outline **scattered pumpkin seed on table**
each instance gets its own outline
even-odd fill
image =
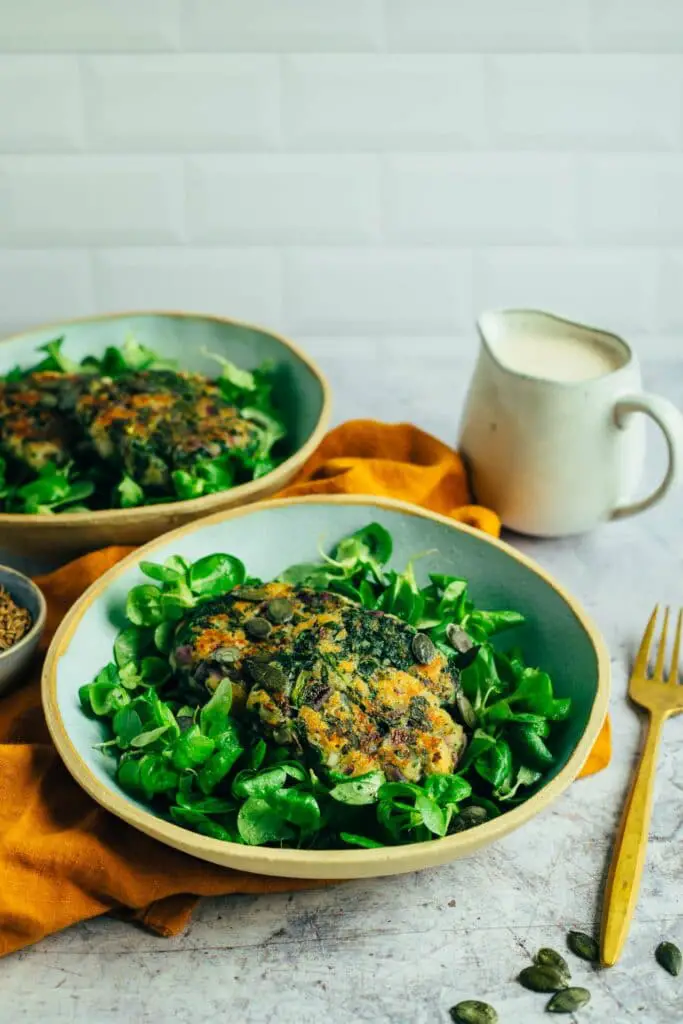
[[[588,1004],[591,998],[591,994],[587,989],[580,987],[570,987],[557,992],[550,1000],[546,1006],[546,1011],[553,1013],[572,1013]]]
[[[581,931],[570,931],[567,936],[567,943],[570,950],[579,957],[589,962],[596,963],[599,961],[599,949],[597,941],[591,936]]]
[[[683,957],[679,948],[673,943],[665,941],[659,944],[655,951],[655,956],[658,963],[670,974],[675,977],[680,974],[683,963]]]
[[[533,965],[522,970],[518,976],[519,983],[524,987],[532,991],[545,993],[554,992],[566,988],[568,979],[567,974],[553,966]]]
[[[475,1000],[465,1000],[450,1009],[450,1015],[455,1024],[498,1024],[499,1018],[495,1009],[490,1005],[484,1002]]]
[[[550,948],[544,947],[539,950],[534,958],[535,964],[542,966],[548,966],[553,967],[565,975],[568,981],[571,975],[567,961],[557,952]]]

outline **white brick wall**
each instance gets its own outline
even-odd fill
[[[403,366],[386,379],[406,382],[416,359],[430,357],[439,368],[473,352],[473,317],[488,305],[539,305],[623,332],[654,358],[677,352],[683,323],[683,0],[267,0],[8,0],[0,3],[0,334],[40,321],[109,309],[143,307],[191,308],[256,320],[294,334],[326,362]]]
[[[278,65],[277,58],[261,56],[176,55],[150,55],[126,57],[112,56],[94,57],[83,62],[83,87],[90,147],[114,152],[145,151],[220,152],[224,150],[257,150],[274,148],[279,140],[280,128]]]
[[[189,160],[187,170],[188,234],[193,240],[227,243],[353,242],[378,239],[380,231],[380,187],[377,161],[365,156],[336,156],[270,154],[266,156],[243,155],[219,158],[213,155]]]

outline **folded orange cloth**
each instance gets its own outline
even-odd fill
[[[174,935],[187,924],[198,895],[292,891],[325,883],[263,877],[216,867],[159,844],[100,809],[71,779],[50,741],[41,708],[38,665],[31,680],[16,693],[0,700],[0,956],[79,921],[109,912],[140,922],[160,935]],[[410,500],[498,536],[500,523],[491,511],[470,504],[465,472],[457,454],[437,440],[409,425],[384,425],[369,421],[354,421],[332,430],[284,495],[354,493],[383,495]],[[43,649],[71,605],[90,584],[133,549],[112,547],[83,557],[37,580],[48,601],[48,621]],[[594,772],[608,764],[610,754],[609,726],[606,726],[582,774]]]

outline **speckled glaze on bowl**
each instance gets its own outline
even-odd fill
[[[45,715],[56,747],[73,777],[100,805],[154,838],[202,859],[233,868],[277,876],[336,879],[388,875],[436,865],[467,855],[523,825],[558,797],[578,774],[598,735],[606,713],[609,693],[609,657],[603,640],[579,605],[539,566],[509,546],[447,518],[402,502],[370,497],[315,497],[271,501],[213,516],[180,529],[136,551],[91,586],[65,618],[50,647],[43,671],[42,692]],[[486,608],[515,608],[527,615],[527,623],[510,640],[522,646],[528,658],[552,673],[559,696],[572,696],[575,708],[556,744],[557,762],[544,784],[526,803],[477,828],[436,841],[388,848],[317,851],[258,848],[218,841],[167,823],[119,788],[114,778],[114,761],[93,747],[104,738],[102,725],[81,713],[78,687],[91,679],[111,657],[113,640],[122,622],[122,610],[128,590],[144,579],[137,566],[142,559],[160,561],[175,553],[191,560],[219,551],[238,554],[250,572],[267,580],[291,564],[316,559],[319,542],[327,546],[374,519],[391,531],[394,539],[393,565],[402,566],[416,553],[436,548],[437,552],[415,564],[421,582],[431,570],[468,577],[475,600]]]
[[[33,581],[23,574],[8,567],[0,566],[0,584],[9,594],[17,604],[27,609],[32,617],[32,625],[28,633],[13,646],[4,651],[0,651],[0,695],[21,681],[37,651],[46,621],[46,603],[42,593]]]
[[[219,510],[241,506],[272,495],[289,482],[320,443],[328,425],[331,401],[327,382],[315,363],[294,343],[272,332],[230,319],[191,313],[169,312],[141,312],[112,314],[44,326],[7,339],[0,343],[0,377],[16,365],[29,365],[36,360],[36,347],[62,335],[65,339],[65,354],[77,360],[88,354],[100,355],[107,346],[120,346],[130,332],[141,342],[167,357],[178,359],[179,367],[217,377],[220,371],[218,364],[202,353],[202,348],[221,355],[250,370],[267,360],[275,364],[275,396],[288,429],[289,457],[268,475],[223,492],[193,499],[130,509],[116,509],[54,515],[27,515],[0,513],[0,535],[2,546],[15,553],[61,559],[111,544],[139,545],[183,524]]]

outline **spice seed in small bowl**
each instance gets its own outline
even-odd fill
[[[32,619],[29,611],[16,603],[6,589],[0,585],[0,652],[8,650],[22,639],[29,631],[32,625]]]

